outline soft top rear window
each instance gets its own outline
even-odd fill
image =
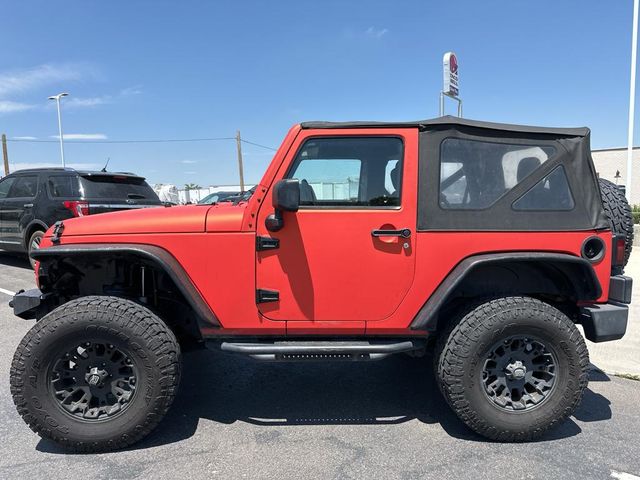
[[[157,196],[151,187],[147,184],[143,178],[138,177],[120,176],[100,175],[80,177],[80,183],[84,198],[105,198],[157,200]]]
[[[65,175],[55,175],[49,177],[47,183],[50,194],[53,198],[111,199],[125,200],[129,199],[136,200],[158,200],[157,196],[151,187],[140,177],[119,176],[101,175],[89,176]]]

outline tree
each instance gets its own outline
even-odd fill
[[[197,184],[189,183],[187,184],[185,184],[185,190],[198,190],[202,188],[202,187]]]

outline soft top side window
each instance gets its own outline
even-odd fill
[[[403,143],[401,139],[396,137],[368,136],[336,137],[312,138],[305,141],[298,152],[286,178],[297,178],[300,182],[300,205],[304,207],[392,207],[400,205],[401,180],[402,176]]]
[[[484,209],[489,207],[510,190],[525,179],[556,154],[556,149],[551,146],[512,144],[454,138],[445,138],[441,144],[440,153],[440,207],[446,209]]]

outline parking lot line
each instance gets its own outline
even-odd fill
[[[13,296],[15,293],[15,292],[2,288],[0,288],[0,293],[3,293],[7,295]]]
[[[622,472],[612,471],[611,473],[611,477],[620,480],[640,480],[640,477],[628,473]]]

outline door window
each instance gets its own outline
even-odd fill
[[[16,178],[14,177],[4,178],[0,183],[0,198],[5,198],[7,197],[12,185],[15,183]]]
[[[306,141],[297,154],[287,178],[294,178],[300,180],[300,205],[310,207],[316,206],[325,207],[331,206],[342,207],[391,207],[400,205],[400,196],[403,144],[401,139],[394,137],[333,137],[331,138],[313,138]]]
[[[35,197],[37,192],[38,178],[36,175],[29,175],[27,176],[22,176],[18,177],[15,183],[10,190],[7,198],[28,197]]]

